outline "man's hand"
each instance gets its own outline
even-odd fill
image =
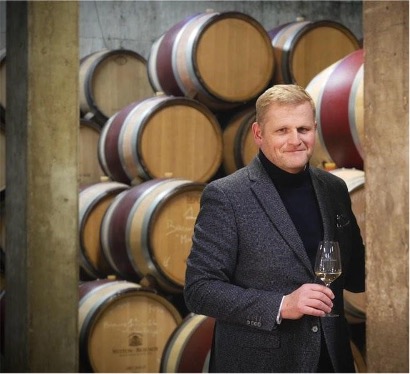
[[[305,315],[311,315],[320,317],[331,311],[333,304],[332,299],[334,299],[334,295],[330,288],[319,284],[304,284],[299,288],[284,297],[281,310],[281,315],[282,319],[298,319]]]

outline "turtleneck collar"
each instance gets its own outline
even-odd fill
[[[288,187],[292,186],[296,187],[299,186],[307,181],[310,181],[309,164],[305,166],[304,170],[296,174],[287,172],[273,164],[260,150],[258,156],[264,168],[274,183],[278,187]]]

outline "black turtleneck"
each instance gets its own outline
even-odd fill
[[[318,243],[323,238],[323,226],[320,212],[316,196],[313,187],[309,170],[309,164],[302,172],[294,174],[289,173],[279,168],[269,161],[261,151],[259,153],[259,159],[273,182],[293,222],[302,240],[313,267]]]

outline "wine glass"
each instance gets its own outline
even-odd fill
[[[315,266],[315,273],[319,278],[328,288],[330,284],[340,276],[342,272],[342,268],[340,252],[339,243],[336,241],[332,241],[327,240],[319,242],[318,250],[316,255]],[[326,314],[325,317],[338,317],[339,315],[332,312]]]

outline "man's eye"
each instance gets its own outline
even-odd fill
[[[298,131],[303,134],[304,134],[310,131],[310,129],[308,128],[299,128]]]

